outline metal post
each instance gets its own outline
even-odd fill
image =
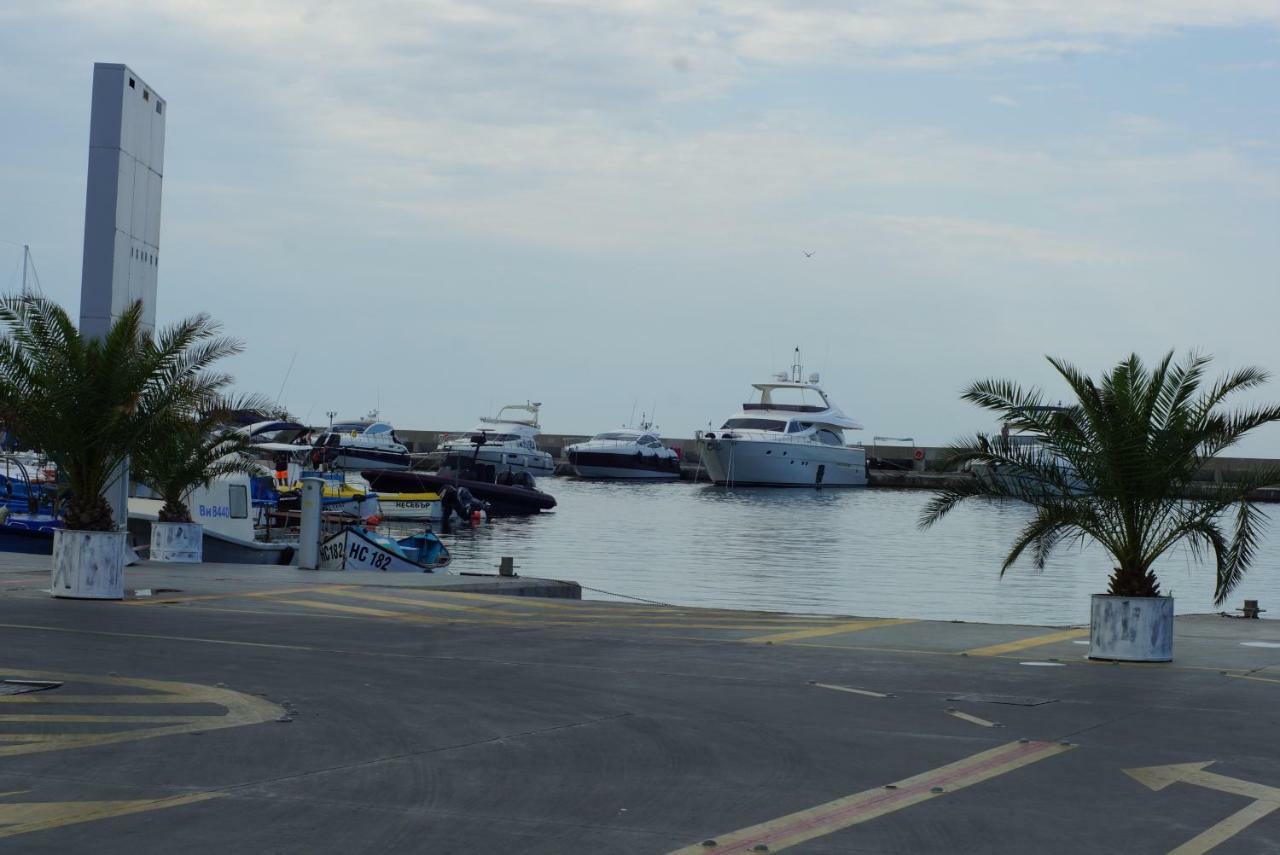
[[[499,575],[506,577],[514,577],[514,558],[510,556],[502,556],[500,562]]]
[[[299,569],[318,570],[321,529],[321,515],[324,480],[319,478],[303,478],[302,483],[300,507]]]

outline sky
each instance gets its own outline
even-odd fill
[[[786,368],[797,345],[836,403],[866,426],[853,440],[895,435],[939,445],[993,424],[958,395],[975,378],[1008,377],[1061,397],[1046,353],[1097,373],[1134,351],[1153,361],[1170,349],[1214,354],[1216,371],[1254,363],[1280,372],[1280,3],[1270,0],[1107,2],[729,0],[525,0],[521,2],[249,0],[17,0],[0,5],[0,290],[17,290],[23,243],[30,244],[44,294],[78,307],[92,63],[125,62],[168,102],[157,316],[161,323],[208,311],[248,347],[228,364],[241,391],[268,394],[311,423],[378,410],[401,429],[462,429],[505,402],[542,401],[544,431],[591,434],[652,411],[666,436],[687,436],[734,413],[754,382]],[[1280,427],[1260,432],[1233,453],[1280,457]],[[1280,401],[1280,379],[1251,399]]]

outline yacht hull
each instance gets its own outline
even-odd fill
[[[843,446],[741,439],[715,439],[707,441],[703,450],[703,462],[712,481],[718,485],[743,486],[822,487],[853,487],[867,485],[865,450]]]
[[[603,451],[569,451],[566,456],[574,471],[579,477],[594,479],[665,480],[675,480],[681,477],[679,459],[630,452],[622,453]]]
[[[556,474],[554,461],[549,453],[541,451],[532,452],[519,449],[513,450],[500,447],[486,448],[482,446],[478,455],[475,455],[475,445],[451,444],[441,447],[446,453],[450,451],[472,457],[479,463],[493,465],[497,471],[509,470],[514,473],[527,472],[535,477],[548,477]]]

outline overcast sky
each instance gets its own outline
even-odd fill
[[[232,366],[243,390],[278,395],[299,418],[354,417],[376,406],[400,428],[459,429],[506,401],[542,400],[544,430],[593,433],[655,406],[664,434],[683,437],[734,412],[753,382],[785,367],[796,344],[838,403],[873,435],[912,436],[936,444],[991,423],[956,393],[978,376],[1009,376],[1059,392],[1042,357],[1052,352],[1095,372],[1133,350],[1153,359],[1169,348],[1210,351],[1222,367],[1256,363],[1280,371],[1280,4],[1273,0],[868,2],[599,0],[440,2],[18,0],[0,5],[0,242],[0,287],[16,289],[21,242],[31,244],[45,294],[78,306],[92,62],[126,62],[168,101],[158,312],[161,322],[205,309],[249,345]],[[1280,456],[1280,429],[1237,452]]]

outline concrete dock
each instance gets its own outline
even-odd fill
[[[1179,617],[1173,665],[1130,666],[1088,662],[1082,628],[1010,626],[744,612],[492,595],[429,586],[372,584],[348,574],[146,565],[128,570],[127,587],[152,589],[152,596],[114,603],[49,599],[47,559],[18,557],[0,564],[0,636],[5,680],[58,681],[60,686],[0,682],[0,839],[0,846],[26,853],[424,852],[813,853],[1244,853],[1280,851],[1280,623],[1206,616]]]

